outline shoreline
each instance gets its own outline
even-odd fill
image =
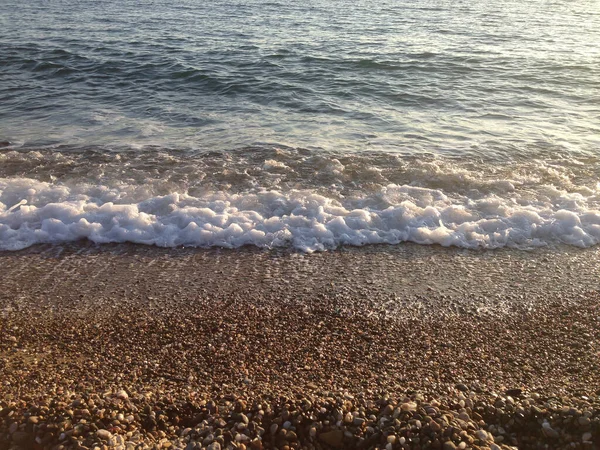
[[[472,251],[413,245],[361,247],[308,255],[283,250],[265,251],[249,248],[234,250],[165,249],[130,245],[95,246],[85,243],[60,246],[41,246],[14,253],[0,252],[4,273],[0,282],[0,373],[3,383],[0,393],[0,448],[93,448],[97,445],[191,448],[190,439],[205,447],[270,448],[416,448],[552,448],[594,448],[600,444],[600,300],[597,289],[597,252],[590,249]]]

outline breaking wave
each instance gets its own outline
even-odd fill
[[[437,157],[408,159],[393,155],[377,158],[361,155],[317,156],[289,149],[273,149],[235,154],[188,157],[162,153],[162,164],[149,164],[150,156],[139,160],[116,154],[113,161],[89,163],[93,158],[57,152],[6,152],[2,154],[5,169],[0,180],[0,250],[16,250],[40,243],[57,243],[85,239],[98,243],[128,242],[161,246],[234,247],[252,245],[264,248],[288,246],[308,252],[332,249],[342,245],[393,244],[408,242],[469,248],[532,247],[562,243],[580,247],[590,247],[600,242],[600,197],[595,175],[596,165],[578,161],[504,165],[502,170],[496,165],[460,165]],[[43,177],[19,176],[18,162],[26,166],[33,160],[44,165]],[[73,169],[57,177],[62,166]],[[164,168],[170,159],[174,173]],[[314,177],[301,175],[311,169]],[[305,181],[297,184],[295,177]]]

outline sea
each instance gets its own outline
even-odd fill
[[[596,0],[303,0],[0,0],[0,251],[20,250],[36,244],[59,244],[82,240],[98,243],[133,243],[169,247],[281,247],[303,252],[325,251],[347,246],[413,243],[480,249],[568,246],[586,248],[600,243],[600,2]]]

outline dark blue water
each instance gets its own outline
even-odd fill
[[[228,149],[260,143],[276,143],[299,147],[346,151],[366,150],[484,155],[541,150],[596,152],[600,141],[600,10],[596,1],[378,1],[374,2],[308,1],[133,1],[127,0],[19,1],[3,0],[0,18],[0,138],[25,145],[66,144],[157,145],[180,148]]]
[[[0,5],[0,249],[18,249],[37,243],[87,239],[97,242],[134,242],[167,246],[291,246],[310,251],[352,244],[416,242],[477,248],[531,247],[561,243],[587,247],[600,243],[600,6],[597,1],[403,1],[229,1],[3,0]]]

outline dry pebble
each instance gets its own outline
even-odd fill
[[[151,401],[144,395],[134,392],[131,401],[124,404],[111,401],[110,397],[103,398],[96,394],[55,399],[42,405],[34,402],[6,403],[0,411],[0,417],[10,416],[10,426],[5,419],[0,427],[1,445],[7,448],[25,447],[35,442],[38,448],[94,448],[104,445],[114,448],[169,448],[184,449],[207,448],[280,448],[366,448],[478,449],[505,450],[513,448],[585,448],[589,444],[597,445],[600,440],[600,399],[571,399],[575,402],[565,406],[555,397],[538,397],[524,396],[507,407],[500,408],[494,405],[506,403],[506,397],[449,388],[448,395],[434,399],[420,393],[407,391],[404,397],[392,399],[388,397],[370,398],[360,396],[351,400],[332,392],[310,398],[238,399],[228,395],[209,400],[217,408],[209,407],[207,400],[189,399],[182,403],[166,397]],[[87,420],[74,420],[70,405],[94,403]],[[135,419],[132,423],[111,422],[106,418],[133,412]],[[411,406],[394,419],[395,406],[407,404]],[[351,422],[340,421],[338,417],[348,415],[355,417]],[[234,408],[236,401],[244,401],[245,409]],[[465,408],[461,406],[466,396],[471,406]],[[582,425],[579,420],[582,416],[591,419]],[[110,430],[97,426],[111,423]],[[471,418],[462,420],[466,413]],[[423,426],[414,426],[418,420]]]

